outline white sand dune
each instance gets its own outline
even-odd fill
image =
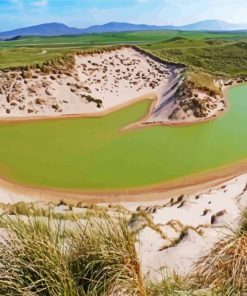
[[[92,116],[104,114],[132,103],[136,100],[157,97],[156,103],[145,123],[164,123],[175,122],[179,123],[196,121],[202,118],[210,118],[216,115],[220,110],[224,110],[225,106],[221,98],[215,96],[211,97],[202,91],[186,89],[184,85],[184,68],[178,65],[158,61],[150,56],[131,47],[124,47],[120,49],[98,53],[75,55],[73,67],[55,68],[48,74],[42,70],[37,68],[26,71],[10,71],[6,73],[0,73],[0,119],[47,117],[73,115],[82,115]],[[203,114],[193,103],[193,99],[200,99],[205,108]]]
[[[166,83],[170,70],[170,66],[161,64],[142,54],[131,48],[124,48],[119,50],[107,52],[100,54],[81,55],[75,56],[75,65],[73,71],[63,73],[58,71],[48,75],[35,70],[30,70],[29,78],[23,78],[18,71],[8,73],[6,78],[3,74],[0,80],[0,114],[1,118],[21,117],[54,116],[76,114],[93,114],[102,113],[115,107],[120,106],[140,97],[147,96],[148,99],[150,93],[156,93],[160,87]]]

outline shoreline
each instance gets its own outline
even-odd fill
[[[181,195],[187,195],[196,193],[218,187],[222,184],[234,178],[244,175],[247,171],[247,158],[246,160],[238,162],[234,164],[223,166],[214,170],[210,170],[206,172],[196,173],[192,175],[165,182],[159,184],[132,189],[114,190],[75,190],[33,186],[21,184],[16,182],[12,182],[4,178],[0,178],[0,189],[5,190],[8,195],[22,196],[29,200],[38,201],[48,201],[52,202],[64,200],[68,202],[75,203],[79,202],[92,204],[101,203],[113,203],[149,202],[166,200]]]
[[[137,202],[138,201],[143,202],[147,201],[164,200],[182,194],[190,194],[217,186],[233,178],[246,173],[247,169],[247,159],[213,169],[168,181],[160,183],[159,184],[128,189],[96,190],[64,189],[27,185],[8,180],[3,177],[0,178],[0,189],[6,190],[10,194],[25,196],[32,199],[50,201],[65,199],[72,202],[97,203]],[[224,99],[227,103],[227,109],[229,109],[227,91],[236,85],[223,88]],[[149,109],[151,110],[157,98],[154,94],[150,94],[151,98],[153,101]],[[132,104],[142,100],[147,99],[147,96],[142,96],[133,100]],[[219,115],[215,118],[205,118],[204,121],[207,121],[217,119]],[[139,127],[150,127],[153,125],[141,125]],[[20,121],[9,121],[8,123],[12,124]],[[82,116],[78,115],[71,117],[74,118],[78,118]],[[34,119],[34,121],[48,119],[41,118],[43,119]],[[29,119],[19,122],[28,122]],[[128,101],[125,105],[130,105]],[[197,124],[193,122],[188,124]],[[179,125],[188,125],[186,123]],[[125,127],[123,130],[131,127]],[[99,113],[96,117],[101,116]],[[54,119],[62,119],[57,117]],[[142,118],[140,122],[144,122]]]
[[[235,87],[239,85],[243,85],[245,83],[225,87],[222,92],[223,94],[223,99],[225,104],[225,108],[221,111],[219,110],[214,114],[208,117],[201,118],[190,120],[172,120],[152,122],[145,122],[151,115],[157,102],[158,98],[158,92],[153,92],[133,98],[128,101],[99,112],[89,113],[84,113],[66,114],[54,116],[29,116],[21,117],[23,116],[5,117],[0,117],[0,124],[22,123],[26,123],[40,121],[62,120],[65,119],[81,119],[100,118],[121,110],[141,101],[146,100],[153,100],[149,108],[143,118],[138,121],[123,128],[122,130],[134,129],[139,128],[157,126],[186,126],[198,124],[210,121],[215,120],[220,116],[224,114],[229,108],[227,96],[227,92],[231,87]]]

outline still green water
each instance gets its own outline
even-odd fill
[[[74,189],[113,189],[132,188],[156,184],[192,174],[209,170],[247,158],[247,84],[229,89],[229,99],[230,109],[216,120],[191,126],[177,127],[166,127],[162,126],[150,127],[129,131],[120,131],[122,127],[138,120],[145,115],[150,104],[148,100],[142,101],[122,110],[101,118],[94,118],[64,119],[21,123],[5,124],[0,124],[0,175],[19,183],[50,187]]]

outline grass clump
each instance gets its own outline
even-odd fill
[[[166,276],[163,281],[159,282],[149,282],[146,287],[147,295],[152,296],[212,296],[217,295],[210,289],[201,289],[197,286],[190,282],[188,278],[184,277],[184,278],[175,274],[167,278]]]
[[[102,207],[94,205],[89,205],[85,208],[77,207],[82,209],[78,212],[74,211],[73,205],[68,204],[61,200],[57,205],[57,207],[62,206],[68,207],[65,211],[58,212],[60,211],[55,211],[56,206],[53,204],[48,204],[44,207],[40,206],[41,205],[35,203],[31,203],[19,202],[15,204],[4,205],[0,205],[5,213],[9,215],[25,216],[30,217],[44,217],[56,220],[66,220],[75,221],[83,219],[88,219],[91,217],[95,218],[96,217],[100,218],[101,217],[105,217],[105,213],[109,210],[105,207]]]
[[[47,224],[35,219],[29,219],[26,224],[21,218],[17,217],[16,219],[5,218],[1,218],[1,224],[6,230],[5,235],[1,235],[0,244],[0,295],[11,296],[15,295],[26,296],[43,295],[55,296],[59,295],[70,296],[76,296],[80,295],[72,275],[69,269],[68,258],[65,254],[65,231],[58,225],[53,224],[53,231],[51,231],[50,220]]]
[[[206,287],[210,286],[217,291],[219,290],[225,293],[221,295],[247,295],[247,211],[244,211],[242,222],[240,229],[234,232],[229,236],[219,241],[213,248],[208,255],[200,259],[195,267],[195,271],[192,276],[199,286]]]
[[[221,93],[220,89],[216,85],[214,81],[214,77],[211,75],[210,74],[194,70],[196,71],[192,71],[188,72],[187,77],[187,81],[195,87],[200,90],[205,91],[210,93],[210,95],[220,95]]]
[[[113,219],[106,215],[104,219],[99,219],[89,220],[86,227],[77,232],[72,241],[71,267],[76,277],[77,285],[85,287],[87,294],[89,291],[95,295],[145,295],[143,288],[141,272],[134,245],[135,239],[134,235],[129,232],[128,225],[128,221],[124,218],[117,218]]]
[[[127,295],[140,296],[145,295],[142,285],[142,279],[139,265],[135,251],[134,242],[135,238],[129,231],[127,222],[123,217],[112,218],[106,213],[104,219],[96,218],[85,221],[66,224],[50,218],[26,217],[14,216],[10,217],[6,216],[1,217],[0,258],[0,295],[11,296],[90,296],[100,296]]]

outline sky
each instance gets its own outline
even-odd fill
[[[215,19],[222,20],[234,23],[247,23],[247,0],[0,0],[0,31],[4,31],[27,26],[50,22],[55,22],[64,23],[70,26],[84,28],[96,24],[101,24],[113,21],[150,24],[159,25],[181,25],[207,19]]]

